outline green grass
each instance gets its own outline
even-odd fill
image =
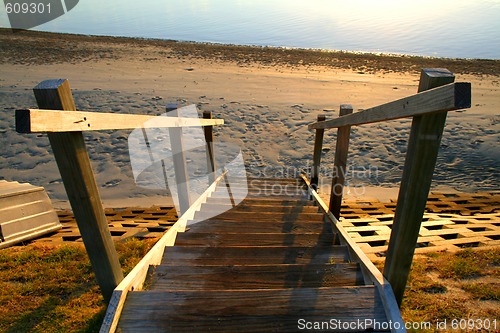
[[[408,287],[402,306],[402,314],[405,321],[410,322],[429,322],[433,323],[447,321],[449,322],[454,319],[483,319],[495,320],[500,318],[500,285],[499,281],[500,273],[499,261],[500,257],[500,248],[483,250],[479,249],[468,249],[453,253],[430,253],[416,258],[413,263],[408,283]],[[436,332],[433,330],[420,332]]]
[[[0,332],[98,332],[104,316],[106,308],[101,295],[85,250],[81,244],[69,244],[56,247],[33,245],[9,248],[0,251]],[[122,266],[125,274],[131,270],[153,244],[152,240],[142,240],[132,239],[122,243],[116,244]]]
[[[56,247],[31,245],[16,247],[0,250],[0,332],[98,332],[106,309],[84,248],[78,244],[69,244]],[[465,318],[478,318],[494,320],[500,318],[500,285],[499,281],[500,263],[500,248],[485,250],[469,249],[454,253],[432,253],[415,258],[402,307],[403,318],[409,322],[432,322]],[[124,273],[129,272],[146,253],[155,241],[131,239],[125,242],[116,244]]]

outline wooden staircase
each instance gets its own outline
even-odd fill
[[[196,215],[196,221],[226,204],[228,211],[195,224],[188,224],[186,232],[178,233],[174,246],[166,247],[160,265],[151,267],[143,291],[129,291],[118,323],[117,332],[293,332],[320,327],[329,331],[385,331],[376,324],[388,323],[387,311],[378,289],[351,255],[348,245],[343,245],[335,227],[309,198],[306,182],[298,179],[249,179],[248,196],[235,208],[225,198],[228,193],[240,193],[246,189],[219,186]]]

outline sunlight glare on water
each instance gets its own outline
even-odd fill
[[[500,0],[426,0],[412,1],[390,0],[236,0],[186,0],[116,1],[81,0],[74,9],[61,17],[36,28],[36,30],[88,34],[153,38],[250,45],[275,46],[408,54],[447,57],[500,59]],[[6,15],[3,11],[0,21],[1,27],[9,27]]]

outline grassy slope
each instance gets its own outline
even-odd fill
[[[83,246],[78,244],[70,244],[57,247],[48,247],[31,245],[0,250],[0,332],[98,332],[100,326],[105,313],[105,305],[94,277],[91,266]],[[143,241],[132,239],[124,243],[116,243],[124,273],[127,273],[145,254],[152,245],[153,241]]]
[[[434,332],[436,322],[446,322],[450,324],[454,320],[470,319],[479,320],[497,320],[497,332],[500,331],[500,247],[485,250],[475,249],[466,249],[456,253],[431,253],[418,258],[414,261],[402,309],[403,318],[408,322],[431,322],[434,329],[425,332]],[[473,332],[472,328],[466,332]]]

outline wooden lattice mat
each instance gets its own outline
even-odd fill
[[[178,217],[175,208],[163,206],[154,206],[150,208],[145,208],[105,209],[105,214],[107,218],[108,224],[112,237],[116,241],[124,240],[131,237],[144,238],[150,238],[161,237],[166,230],[176,222]],[[70,210],[63,210],[57,212],[63,228],[57,232],[45,237],[39,239],[35,241],[36,243],[51,244],[55,245],[67,242],[83,242],[73,214]]]
[[[500,245],[500,192],[487,192],[470,194],[464,193],[433,193],[429,197],[418,241],[416,252],[421,253],[428,251],[455,250],[466,247],[487,246],[495,246]],[[384,259],[390,234],[396,202],[385,203],[374,200],[365,201],[344,202],[341,213],[341,222],[352,237],[372,260]],[[123,240],[130,237],[146,238],[153,237],[160,237],[177,219],[177,214],[174,207],[157,206],[149,208],[106,209],[105,211],[112,236],[114,240]],[[66,242],[83,242],[76,223],[71,211],[64,210],[57,213],[63,226],[61,230],[33,242],[47,244],[58,244]]]
[[[431,193],[427,205],[419,235],[416,251],[417,254],[433,251],[454,251],[467,247],[494,246],[500,245],[500,196],[499,192],[469,193]],[[394,202],[388,203],[383,203],[375,201],[357,201],[344,204],[341,213],[341,223],[350,235],[359,245],[364,252],[373,260],[379,260],[384,259],[390,235],[396,205]]]

